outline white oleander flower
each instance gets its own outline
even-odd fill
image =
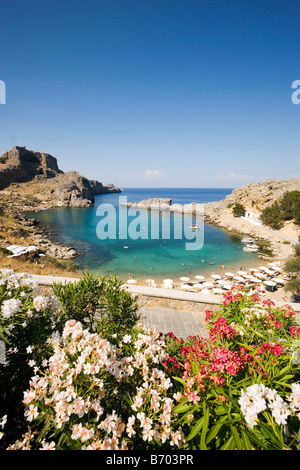
[[[4,301],[1,308],[2,309],[2,313],[4,318],[9,318],[19,311],[21,306],[22,306],[22,302],[18,299],[10,299]]]
[[[48,304],[48,298],[44,296],[36,296],[33,301],[35,309],[39,312],[39,311],[43,311],[47,308]]]

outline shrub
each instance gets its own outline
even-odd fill
[[[47,341],[59,324],[59,306],[55,297],[51,295],[40,295],[38,286],[29,275],[25,274],[18,276],[11,270],[2,270],[0,277],[0,304],[1,308],[0,321],[0,328],[1,338],[6,345],[4,353],[4,360],[0,365],[0,417],[7,414],[6,435],[7,440],[24,426],[22,399],[23,390],[27,388],[33,367],[43,368],[43,363],[49,356],[51,349]]]
[[[105,329],[113,334],[118,333],[124,334],[134,326],[139,319],[137,299],[128,292],[123,289],[123,283],[116,276],[105,276],[101,279],[91,273],[86,273],[84,277],[77,282],[62,285],[62,283],[53,283],[53,290],[61,304],[65,316],[65,320],[72,319],[80,322],[91,331],[97,331]]]
[[[294,295],[296,296],[300,294],[300,245],[299,243],[295,245],[295,257],[289,259],[285,264],[285,270],[293,276],[286,284],[285,286],[285,290],[290,292]]]
[[[130,297],[117,278],[96,279],[91,274],[72,287],[62,286],[55,291],[61,295],[62,305],[54,295],[41,295],[31,277],[24,275],[19,278],[11,271],[4,271],[0,277],[1,336],[9,343],[5,364],[0,365],[1,393],[0,426],[0,442],[4,449],[109,449],[113,450],[170,449],[251,450],[299,449],[300,387],[300,328],[295,319],[295,313],[289,305],[278,308],[271,300],[262,300],[254,293],[238,287],[224,294],[222,303],[217,311],[206,311],[208,338],[190,337],[186,340],[176,338],[173,334],[163,335],[152,328],[147,329],[137,322],[136,299]],[[72,308],[79,317],[72,319]],[[75,299],[82,302],[79,309]]]
[[[244,215],[246,211],[244,206],[243,205],[239,203],[234,203],[232,211],[234,216],[237,217],[242,216]]]
[[[180,402],[173,411],[180,415],[180,422],[186,437],[185,448],[192,449],[228,450],[273,449],[297,449],[299,444],[300,388],[299,384],[300,342],[296,337],[300,334],[300,330],[295,320],[295,312],[288,306],[279,309],[270,301],[260,302],[256,296],[250,296],[245,292],[229,292],[224,297],[222,308],[215,312],[206,311],[209,330],[209,339],[190,337],[185,345],[178,341],[179,362],[183,359],[184,369],[182,376],[173,378],[182,385]]]
[[[184,439],[180,426],[176,428],[171,425],[174,400],[170,397],[171,381],[165,374],[162,367],[162,361],[166,355],[163,341],[156,332],[137,327],[117,347],[97,334],[92,334],[85,330],[79,322],[68,320],[61,337],[53,343],[54,354],[50,357],[47,368],[42,375],[38,373],[31,378],[29,390],[24,394],[25,414],[33,429],[23,439],[12,445],[10,449],[34,449],[54,447],[58,450],[95,449],[105,450],[150,449],[159,444],[163,449],[182,445]]]
[[[283,195],[279,200],[274,202],[271,206],[266,207],[262,212],[260,218],[263,223],[267,225],[276,230],[281,228],[286,220],[290,220],[294,219],[296,224],[300,224],[300,191],[286,191]]]

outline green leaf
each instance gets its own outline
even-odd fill
[[[243,450],[252,450],[253,448],[253,447],[246,433],[242,428],[241,431],[241,435],[243,446]]]
[[[186,384],[186,382],[182,379],[179,377],[172,377],[173,379],[179,382],[183,385],[185,386]]]
[[[189,410],[191,405],[190,404],[190,403],[181,403],[177,405],[173,410],[174,412],[178,414],[183,413]]]
[[[288,383],[294,376],[294,374],[290,374],[288,375],[287,375],[283,377],[279,380],[274,380],[275,383],[282,384],[288,384]]]
[[[272,433],[270,426],[262,422],[260,422],[259,426],[262,433],[265,437],[271,441],[273,447],[274,446],[280,449],[281,447],[281,443],[275,435],[273,431]]]
[[[226,414],[227,414],[227,410],[225,409],[223,405],[219,405],[221,406],[216,407],[215,411],[214,409],[216,415],[220,416]]]
[[[195,437],[197,435],[204,424],[205,419],[203,416],[202,418],[198,420],[194,427],[192,429],[186,440],[189,441]]]
[[[234,447],[235,442],[233,436],[231,436],[227,441],[221,448],[221,450],[234,450],[235,446]]]
[[[287,366],[280,370],[278,374],[278,376],[284,375],[289,369],[290,371],[291,366],[290,368],[290,365],[287,365]]]
[[[206,441],[207,444],[215,438],[218,434],[220,430],[224,424],[221,420],[211,428],[208,434]]]
[[[234,426],[230,426],[231,432],[233,437],[236,444],[236,446],[238,450],[242,450],[243,447],[242,444],[241,440],[238,434],[237,430]]]
[[[256,444],[256,445],[259,450],[268,450],[271,448],[270,447],[266,442],[264,437],[260,432],[255,429],[251,430],[253,431],[251,432],[247,429],[245,429],[244,432],[249,438],[252,443]]]
[[[204,402],[203,406],[204,414],[204,422],[201,435],[200,448],[202,450],[206,450],[207,448],[205,441],[207,433],[209,421],[209,411],[206,407]]]

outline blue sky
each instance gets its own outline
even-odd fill
[[[86,177],[123,187],[234,187],[268,178],[287,179],[300,176],[300,106],[292,103],[292,82],[300,79],[299,57],[300,35],[300,2],[292,0],[242,0],[131,0],[0,0],[0,79],[6,83],[6,105],[0,105],[0,153],[17,145],[56,156],[62,171],[77,170]]]

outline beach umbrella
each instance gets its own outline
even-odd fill
[[[193,285],[185,284],[181,284],[181,288],[186,289],[192,289],[193,287]]]
[[[165,279],[164,278],[163,283],[169,284],[173,283],[173,280],[171,279]]]
[[[256,268],[250,268],[249,271],[253,272],[257,272],[259,270]]]
[[[237,271],[237,274],[241,275],[242,276],[248,275],[247,274],[247,272],[243,271]]]
[[[200,280],[204,280],[205,278],[205,277],[201,275],[197,275],[196,274],[195,279]]]
[[[264,273],[259,272],[254,275],[257,277],[261,278],[265,278],[268,276]]]
[[[271,275],[275,274],[275,271],[269,269],[265,269],[267,270],[263,271],[269,275]]]
[[[221,279],[221,276],[216,274],[214,274],[210,276],[214,279]]]
[[[213,293],[218,294],[222,294],[223,293],[222,289],[218,288],[213,288],[212,291]]]
[[[234,273],[226,272],[225,275],[230,278],[233,278],[234,277]]]
[[[128,279],[127,283],[130,284],[135,284],[137,281],[134,279]]]
[[[207,294],[211,294],[210,293],[209,289],[204,289],[206,288],[202,289],[201,294],[205,294],[203,295]]]
[[[277,284],[284,284],[285,281],[281,278],[277,278],[275,276],[272,280]]]
[[[191,279],[188,277],[180,277],[180,280],[183,281],[188,281]]]
[[[260,266],[259,269],[263,271],[270,269],[269,268],[265,266]]]
[[[173,289],[173,284],[171,283],[164,283],[163,282],[162,287],[168,289]]]
[[[275,268],[275,265],[272,269],[276,272],[278,273],[282,271],[284,269],[282,267],[278,267],[276,266]]]
[[[210,288],[214,287],[214,284],[212,282],[206,281],[208,282],[204,282],[203,285],[205,287]]]
[[[260,279],[254,276],[251,276],[251,278],[249,280],[253,282],[257,282],[259,283],[262,281]]]
[[[230,290],[231,289],[233,285],[231,284],[224,284],[222,285],[223,289]]]
[[[199,283],[195,283],[193,287],[202,289],[203,288],[203,284]]]
[[[244,282],[245,280],[243,277],[239,276],[235,276],[234,279],[240,282]]]
[[[276,283],[272,281],[268,280],[264,282],[265,286],[266,286],[267,290],[274,291],[276,286]]]

